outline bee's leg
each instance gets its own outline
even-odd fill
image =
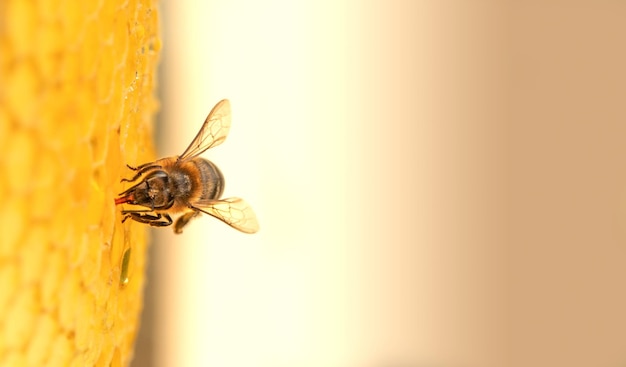
[[[177,235],[178,234],[182,233],[182,228],[194,217],[200,214],[200,212],[196,211],[192,211],[186,213],[177,219],[174,225],[174,231]]]
[[[171,225],[173,223],[171,217],[167,214],[162,214],[158,213],[154,214],[149,214],[151,210],[136,210],[134,211],[122,211],[124,218],[122,219],[122,223],[126,221],[129,218],[138,222],[160,227],[167,226]]]
[[[132,170],[138,172],[130,179],[123,178],[120,182],[132,182],[136,180],[147,171],[152,169],[161,168],[163,167],[160,165],[154,164],[154,162],[150,162],[139,166],[137,167],[133,167],[127,164],[127,167]]]
[[[130,169],[134,171],[141,170],[146,167],[154,166],[158,166],[154,164],[156,163],[154,162],[150,162],[134,167],[128,164],[125,165]]]

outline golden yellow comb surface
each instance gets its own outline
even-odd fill
[[[0,366],[126,366],[130,362],[141,310],[146,244],[145,226],[128,221],[123,225],[114,204],[115,194],[121,191],[120,177],[126,173],[124,163],[153,161],[152,122],[158,105],[154,95],[156,67],[159,56],[158,10],[154,1],[6,0],[0,3]],[[132,248],[130,259],[123,254]]]

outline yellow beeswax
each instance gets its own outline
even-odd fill
[[[132,358],[142,304],[146,243],[145,226],[130,220],[122,224],[119,209],[114,206],[114,196],[122,191],[121,178],[129,175],[126,163],[134,165],[155,160],[152,139],[153,121],[158,105],[155,95],[157,65],[160,49],[157,3],[149,0],[103,1],[63,0],[5,0],[0,5],[0,366],[128,366]]]

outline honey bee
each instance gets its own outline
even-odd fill
[[[243,199],[237,197],[220,199],[224,189],[224,177],[216,165],[209,160],[199,157],[203,152],[224,142],[230,129],[231,121],[231,109],[229,101],[225,99],[216,104],[207,117],[198,133],[186,150],[179,156],[164,158],[135,167],[128,165],[128,168],[136,172],[131,179],[124,178],[120,182],[134,182],[143,177],[141,181],[118,195],[115,201],[115,205],[128,204],[143,206],[148,209],[122,210],[123,217],[122,223],[129,219],[159,227],[168,226],[173,223],[170,214],[183,213],[175,222],[173,227],[174,233],[181,234],[184,226],[193,218],[202,213],[209,214],[243,233],[256,233],[259,227],[254,211]]]

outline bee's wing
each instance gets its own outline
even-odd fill
[[[231,124],[231,110],[230,103],[226,98],[217,103],[210,112],[200,130],[194,139],[191,143],[178,159],[179,161],[189,159],[199,155],[208,149],[217,146],[226,140]]]
[[[218,200],[209,200],[211,201],[197,203],[193,208],[210,215],[224,222],[234,228],[245,233],[256,233],[259,229],[259,225],[255,214],[251,207],[243,199],[235,197]]]

